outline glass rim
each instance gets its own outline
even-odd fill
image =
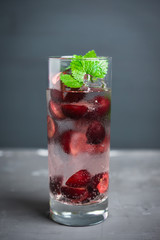
[[[69,56],[49,56],[48,59],[51,60],[49,59],[62,60],[66,60],[67,61],[68,60],[69,61],[74,59],[73,55]],[[112,57],[106,56],[99,56],[96,58],[80,58],[76,60],[89,60],[93,61],[92,60],[94,61],[99,60],[97,61],[102,60],[106,60],[110,59],[111,61]]]

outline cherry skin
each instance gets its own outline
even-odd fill
[[[70,187],[84,187],[89,183],[91,179],[91,175],[90,174],[86,169],[81,169],[83,170],[80,170],[74,174],[67,180],[66,185]]]
[[[101,143],[104,140],[105,136],[105,129],[103,125],[99,122],[97,121],[93,121],[89,126],[86,133],[87,138],[88,142],[88,143],[93,144],[97,144]]]

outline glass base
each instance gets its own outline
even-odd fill
[[[83,205],[71,205],[65,204],[55,200],[51,197],[50,198],[50,215],[51,219],[61,224],[71,226],[85,226],[94,225],[99,223],[105,220],[108,216],[108,198],[103,201],[100,203],[89,204]]]

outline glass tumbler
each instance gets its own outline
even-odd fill
[[[96,224],[101,222],[107,218],[108,214],[108,199],[109,177],[110,140],[110,127],[111,105],[111,77],[112,57],[99,57],[96,59],[84,59],[80,61],[103,61],[107,61],[108,65],[108,69],[104,78],[93,78],[89,74],[84,74],[83,85],[78,88],[69,87],[62,82],[60,75],[65,74],[71,75],[70,64],[74,58],[71,56],[64,56],[62,57],[49,57],[49,85],[47,91],[47,125],[48,147],[49,177],[50,201],[50,215],[53,220],[64,225],[75,226],[83,226]]]

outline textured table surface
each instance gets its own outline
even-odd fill
[[[160,151],[142,151],[138,150],[126,151],[111,151],[110,170],[109,214],[109,218],[104,222],[95,226],[85,227],[69,227],[57,224],[49,219],[48,214],[48,172],[47,151],[42,149],[36,150],[0,150],[0,239],[5,240],[11,239],[14,240],[28,240],[33,239],[44,240],[60,240],[64,239],[83,240],[137,240],[160,240]]]

